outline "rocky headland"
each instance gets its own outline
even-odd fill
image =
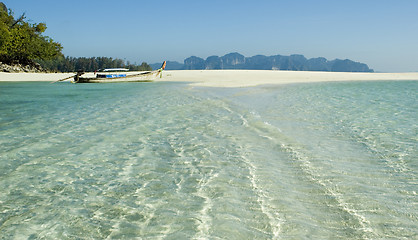
[[[15,73],[25,72],[28,73],[43,73],[45,72],[39,64],[25,65],[21,64],[17,64],[11,65],[0,62],[0,72]]]

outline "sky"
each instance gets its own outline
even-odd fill
[[[212,55],[222,56],[228,53],[237,52],[247,57],[261,54],[266,56],[300,54],[308,58],[324,57],[329,60],[340,59],[348,59],[366,64],[377,72],[418,72],[418,0],[165,0],[153,1],[131,0],[0,0],[13,10],[15,18],[24,13],[30,23],[46,23],[48,29],[44,34],[63,45],[63,55],[75,57],[98,57],[103,56],[123,59],[132,63],[157,63],[165,60],[183,62],[186,57],[197,56],[205,59]]]

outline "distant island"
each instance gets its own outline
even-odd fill
[[[373,69],[370,69],[367,64],[353,61],[348,59],[343,60],[339,59],[331,60],[321,57],[308,59],[302,55],[298,55],[296,54],[288,56],[276,55],[270,56],[258,55],[250,57],[246,57],[239,53],[235,52],[224,55],[223,57],[215,56],[211,56],[205,59],[199,57],[193,56],[185,59],[183,64],[173,61],[167,61],[167,70],[204,70],[227,69],[269,70],[280,70],[303,71],[319,71],[342,72],[374,72]],[[153,70],[160,67],[161,63],[150,64]]]

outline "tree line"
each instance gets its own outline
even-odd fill
[[[140,65],[135,64],[131,64],[129,61],[125,63],[125,61],[121,59],[114,59],[110,57],[69,57],[65,57],[61,55],[52,60],[37,60],[38,63],[45,69],[56,72],[74,72],[80,70],[88,72],[92,72],[97,70],[109,68],[124,68],[128,69],[132,71],[151,71],[152,69],[145,61]]]
[[[40,65],[44,70],[58,72],[72,72],[80,70],[89,71],[94,71],[106,68],[127,68],[136,71],[147,71],[152,70],[150,66],[144,62],[140,65],[129,63],[119,59],[115,59],[107,57],[65,57],[61,52],[63,48],[61,44],[44,35],[43,34],[47,28],[45,23],[32,24],[25,21],[25,14],[15,18],[12,10],[7,8],[3,2],[0,2],[0,62],[11,65],[21,64],[35,66]]]

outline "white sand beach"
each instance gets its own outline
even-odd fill
[[[51,82],[66,78],[72,76],[76,73],[10,73],[0,72],[0,82],[5,81],[20,81],[24,82],[29,81],[47,81]]]
[[[260,85],[281,84],[317,82],[346,81],[362,81],[385,80],[418,80],[418,72],[402,73],[359,73],[337,72],[292,71],[260,70],[174,70],[163,72],[163,77],[155,81],[188,82],[193,86],[218,87],[248,87]],[[73,73],[2,73],[0,75],[0,81],[47,81],[52,82],[75,75]]]
[[[247,87],[261,85],[298,83],[317,82],[346,81],[362,81],[385,80],[418,80],[418,73],[359,73],[337,72],[325,72],[303,71],[284,71],[262,70],[178,70],[176,71],[164,71],[162,79],[157,81],[184,81],[189,82],[194,86],[219,87]]]

